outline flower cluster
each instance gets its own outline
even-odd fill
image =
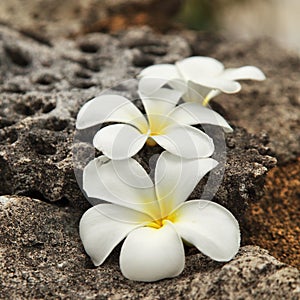
[[[211,98],[222,92],[229,93],[237,92],[241,87],[236,79],[247,79],[264,80],[264,75],[260,70],[252,66],[225,70],[221,63],[211,58],[201,57],[191,57],[178,62],[174,65],[158,65],[147,68],[141,72],[138,91],[140,99],[144,107],[145,115],[129,100],[119,95],[105,94],[91,100],[82,107],[77,117],[76,128],[82,129],[109,122],[118,123],[103,127],[94,136],[93,145],[104,154],[90,161],[83,171],[83,188],[88,197],[100,199],[108,202],[93,206],[82,217],[80,224],[80,234],[85,250],[96,266],[101,265],[114,248],[124,239],[120,255],[120,267],[124,276],[131,280],[146,281],[153,281],[176,276],[182,272],[185,260],[183,242],[193,245],[204,254],[217,261],[227,261],[233,258],[239,249],[240,241],[240,234],[238,222],[228,210],[212,201],[197,199],[186,201],[199,181],[219,163],[210,157],[214,151],[214,140],[203,131],[193,126],[207,124],[222,127],[226,133],[233,130],[221,115],[205,106]],[[154,181],[133,157],[145,146],[149,147],[157,145],[164,149],[156,162]]]
[[[215,59],[208,57],[197,56],[187,58],[175,63],[174,65],[168,64],[155,65],[144,69],[139,76],[142,78],[148,78],[159,79],[155,81],[153,79],[150,89],[146,83],[146,85],[142,84],[141,89],[145,92],[151,93],[167,83],[173,87],[183,92],[183,99],[187,102],[200,102],[202,99],[202,103],[205,107],[208,104],[209,100],[223,92],[229,94],[239,92],[242,86],[235,80],[243,80],[248,79],[262,81],[260,80],[265,80],[265,76],[261,70],[253,66],[247,66],[236,68],[224,69],[224,65]]]

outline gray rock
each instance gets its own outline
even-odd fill
[[[129,281],[123,277],[119,270],[118,261],[120,247],[117,247],[101,267],[95,268],[84,251],[78,233],[78,224],[81,214],[73,208],[58,206],[29,198],[21,197],[1,196],[0,201],[0,231],[1,235],[0,244],[0,266],[1,270],[0,293],[0,299],[55,299],[59,298],[84,299],[299,299],[299,293],[300,275],[298,270],[281,263],[271,256],[266,251],[254,246],[246,246],[242,248],[234,259],[227,263],[219,263],[213,261],[191,248],[186,249],[186,264],[184,272],[176,278],[152,283],[141,283]]]
[[[188,199],[206,199],[215,201],[229,209],[239,220],[242,220],[243,215],[249,204],[260,199],[263,194],[263,188],[266,174],[276,163],[276,159],[269,155],[268,138],[264,133],[259,136],[247,133],[245,129],[239,127],[235,127],[232,133],[224,135],[221,129],[213,126],[206,126],[205,131],[214,139],[215,145],[215,152],[212,157],[218,161],[219,165],[206,176],[196,187]],[[158,147],[150,148],[145,146],[135,157],[151,175],[148,165],[152,166],[153,171],[158,154],[162,150]]]
[[[226,135],[226,147],[225,151],[219,146],[220,142],[216,138],[220,136],[217,134],[213,135],[215,138],[216,152],[213,156],[220,164],[210,173],[207,181],[201,181],[189,198],[198,198],[211,199],[226,207],[241,221],[243,220],[243,215],[249,204],[259,200],[264,194],[263,188],[265,181],[265,177],[268,171],[275,166],[276,162],[275,158],[269,155],[270,153],[268,146],[268,136],[264,134],[256,135],[248,133],[245,129],[239,127],[235,127],[233,132]]]
[[[241,248],[237,256],[230,262],[212,271],[210,268],[207,272],[199,272],[192,281],[189,296],[192,299],[283,299],[298,299],[300,292],[299,286],[300,282],[300,272],[295,268],[289,267],[279,262],[273,257],[269,255],[267,251],[255,246],[246,246]]]
[[[0,107],[0,178],[1,182],[0,193],[25,195],[49,201],[69,201],[72,205],[86,209],[89,205],[78,187],[74,172],[78,173],[77,180],[81,182],[81,173],[85,163],[95,155],[94,149],[85,141],[89,139],[85,135],[78,144],[74,142],[74,126],[77,113],[82,105],[105,89],[115,86],[114,92],[123,94],[134,99],[136,95],[134,83],[123,80],[134,78],[141,68],[153,63],[172,63],[191,54],[189,45],[183,38],[172,35],[159,36],[147,28],[133,29],[122,33],[115,37],[100,33],[87,35],[74,40],[61,39],[53,40],[52,46],[40,43],[1,25],[0,58],[2,63],[0,67],[2,100]],[[250,202],[259,199],[262,194],[265,174],[276,162],[269,154],[266,137],[257,137],[237,128],[234,133],[226,137],[227,150],[224,143],[225,138],[216,128],[205,128],[210,130],[221,147],[215,158],[223,162],[210,179],[210,194],[203,190],[203,183],[191,197],[212,199],[211,191],[217,192],[215,200],[225,206],[240,218]],[[150,157],[162,150],[160,149],[145,149],[136,158],[147,167]],[[72,149],[76,158],[81,157],[78,165],[78,158],[73,165]],[[225,157],[223,151],[228,150]],[[223,179],[222,185],[219,178]]]
[[[99,94],[102,90],[116,85],[120,82],[133,77],[139,72],[142,62],[139,60],[139,67],[135,67],[135,60],[136,54],[146,50],[140,49],[143,45],[138,44],[141,34],[144,34],[144,44],[147,44],[147,39],[165,50],[165,55],[148,54],[152,62],[174,61],[183,56],[189,55],[189,46],[182,38],[169,36],[162,44],[159,38],[149,30],[132,31],[130,48],[124,46],[122,41],[128,37],[113,38],[108,35],[100,34],[92,34],[79,38],[75,41],[67,40],[58,40],[52,47],[39,43],[1,25],[0,32],[1,36],[0,47],[0,76],[0,90],[2,94],[2,100],[0,104],[0,176],[1,182],[0,193],[29,195],[52,201],[67,200],[78,206],[89,206],[78,188],[74,175],[71,149],[73,144],[74,125],[77,113],[84,102]]]

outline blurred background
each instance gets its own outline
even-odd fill
[[[50,37],[63,36],[74,36],[89,32],[114,32],[138,25],[148,25],[158,31],[164,32],[181,29],[193,29],[202,31],[217,32],[227,36],[231,39],[251,39],[259,37],[271,37],[284,47],[300,53],[300,0],[294,0],[162,0],[47,0],[0,0],[0,23],[5,24],[28,33],[42,36],[46,35]]]
[[[219,31],[233,39],[251,39],[261,37],[270,37],[274,39],[284,47],[296,50],[300,55],[300,0],[211,0],[187,0],[184,4],[179,17],[188,27],[200,30],[215,30]]]

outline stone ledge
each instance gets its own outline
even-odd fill
[[[102,266],[97,268],[93,267],[88,257],[84,252],[78,233],[78,224],[81,214],[76,210],[66,207],[60,207],[29,198],[22,197],[2,196],[0,200],[0,211],[1,221],[0,226],[1,238],[0,247],[1,251],[0,262],[2,277],[0,293],[2,299],[13,298],[34,299],[38,298],[107,299],[251,299],[297,299],[299,295],[300,274],[298,270],[281,263],[269,255],[267,251],[254,246],[248,246],[242,247],[236,257],[228,263],[218,263],[211,260],[200,253],[194,254],[187,252],[185,271],[178,278],[151,283],[138,283],[127,280],[121,275],[118,264],[119,246]]]

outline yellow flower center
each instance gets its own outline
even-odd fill
[[[155,220],[152,222],[150,222],[145,226],[154,228],[156,229],[159,229],[165,225],[166,221],[169,221],[174,222],[175,219],[174,216],[171,215],[161,219]]]
[[[147,145],[152,147],[157,145],[157,144],[154,139],[151,138],[151,136],[155,136],[164,134],[164,128],[169,125],[170,122],[169,121],[165,116],[159,115],[148,115],[147,118],[148,116],[149,127],[147,128],[143,128],[142,131],[143,134],[147,134],[150,136],[149,137],[146,142]]]
[[[149,137],[146,142],[147,145],[152,147],[156,145],[158,145],[157,144],[153,138],[150,137],[166,134],[165,133],[165,128],[167,127],[173,123],[169,118],[163,115],[155,114],[151,114],[153,115],[147,115],[148,121],[149,126],[147,128],[145,127],[140,126],[141,133],[149,135]]]

